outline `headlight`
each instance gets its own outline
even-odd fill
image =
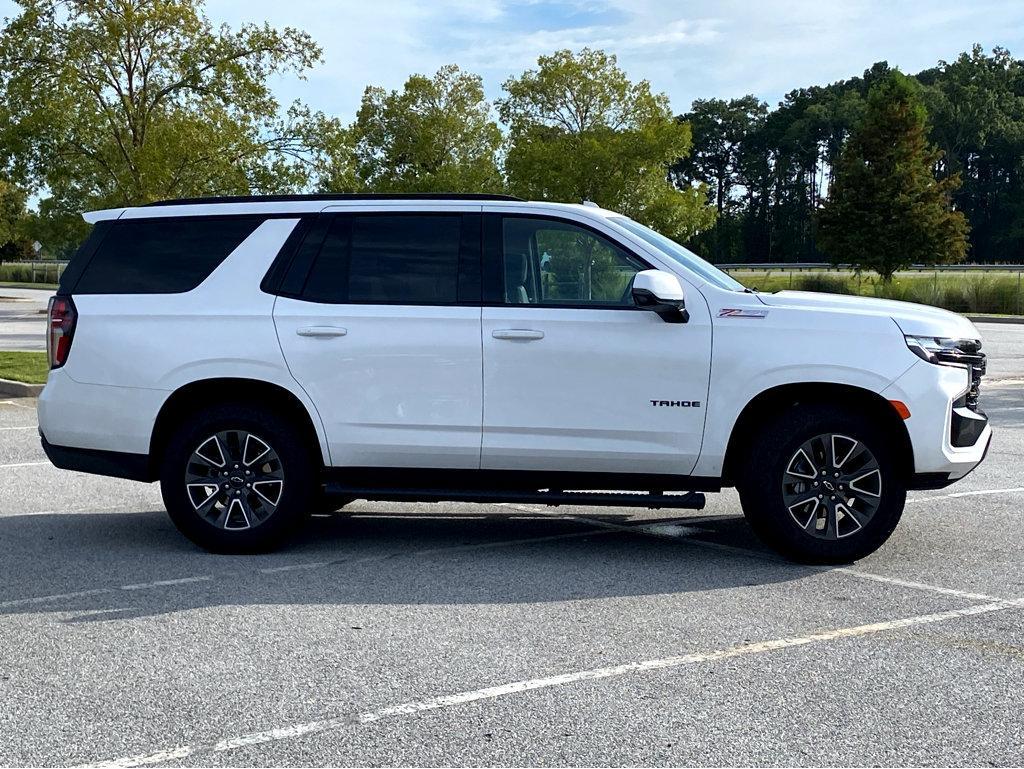
[[[973,340],[968,340],[927,336],[905,335],[905,339],[909,349],[925,361],[936,364],[968,364],[974,356],[966,353],[964,349],[966,343],[972,346],[981,347]]]

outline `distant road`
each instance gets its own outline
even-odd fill
[[[983,338],[983,350],[988,358],[987,379],[1024,379],[1024,324],[998,323],[975,323]]]
[[[46,330],[45,315],[48,299],[54,292],[49,289],[0,288],[0,350],[33,350],[42,351],[46,349],[45,334]],[[1024,325],[989,323],[977,323],[985,343],[985,351],[989,358],[988,379],[1024,379]]]
[[[55,292],[51,289],[0,288],[0,350],[29,350],[44,351],[46,347],[45,337],[46,329],[46,318],[45,314],[49,297]]]

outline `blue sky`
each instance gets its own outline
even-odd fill
[[[656,90],[667,92],[677,113],[686,110],[694,98],[739,96],[751,92],[773,104],[792,87],[825,83],[857,74],[881,59],[912,73],[969,48],[976,41],[988,49],[999,44],[1024,58],[1024,1],[1012,0],[797,0],[770,2],[751,0],[301,0],[207,0],[208,15],[216,22],[240,23],[269,21],[274,27],[293,26],[309,31],[324,48],[324,61],[303,83],[290,76],[274,84],[283,102],[299,97],[315,107],[351,120],[367,83],[396,89],[411,72],[429,73],[452,61],[483,76],[489,97],[497,96],[504,79],[535,64],[537,56],[560,48],[600,47],[618,55],[620,64],[633,79],[648,78]],[[0,0],[0,17],[16,10],[11,0]]]

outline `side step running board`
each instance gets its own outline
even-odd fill
[[[551,491],[421,489],[404,488],[390,489],[353,487],[334,482],[326,484],[326,494],[375,501],[410,502],[432,502],[451,501],[489,503],[523,503],[553,506],[566,505],[687,509],[699,510],[705,508],[705,495],[699,492],[673,493],[621,492]]]

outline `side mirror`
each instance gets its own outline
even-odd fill
[[[660,270],[646,270],[637,273],[634,277],[632,285],[632,295],[635,303],[638,307],[656,312],[666,323],[686,323],[690,318],[685,306],[685,293],[676,275]]]

